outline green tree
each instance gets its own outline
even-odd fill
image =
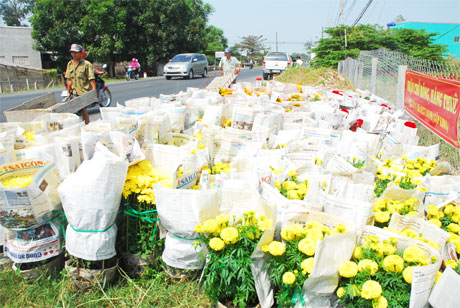
[[[355,27],[341,26],[330,28],[325,30],[329,37],[320,39],[317,47],[311,50],[317,54],[312,62],[313,66],[336,67],[338,63],[348,57],[356,58],[359,54],[361,50],[371,50],[381,48],[386,48],[390,50],[402,52],[411,56],[434,60],[442,61],[442,56],[446,49],[445,45],[437,45],[433,43],[433,37],[436,33],[427,33],[423,30],[403,29],[392,29],[384,30],[381,26],[375,25],[359,25]],[[345,33],[348,34],[345,41]]]
[[[32,35],[36,42],[36,49],[44,51],[52,51],[57,58],[58,64],[61,71],[65,70],[65,65],[70,57],[68,50],[72,43],[80,43],[88,52],[88,59],[95,61],[114,61],[129,60],[133,57],[138,58],[143,68],[155,72],[157,63],[164,63],[176,53],[185,52],[197,52],[203,50],[206,45],[205,38],[207,18],[212,8],[201,0],[178,0],[174,1],[162,0],[151,1],[147,0],[128,1],[122,0],[86,0],[74,1],[36,0],[31,21],[33,29]]]
[[[211,25],[210,25],[206,27],[206,33],[204,39],[204,43],[205,47],[203,52],[207,55],[213,55],[217,51],[224,51],[225,47],[227,46],[228,42],[224,35],[223,30]]]
[[[25,26],[24,22],[27,17],[31,12],[34,0],[0,0],[0,14],[3,20],[7,26]]]
[[[36,0],[33,10],[33,15],[31,19],[31,23],[33,28],[32,32],[32,36],[35,41],[35,49],[42,51],[51,51],[56,58],[60,72],[65,70],[66,64],[70,58],[69,50],[72,43],[78,43],[85,46],[89,40],[81,30],[82,23],[82,19],[87,13],[86,8],[83,1],[65,1],[43,0]]]
[[[254,35],[243,36],[241,42],[236,45],[236,47],[242,50],[247,50],[248,52],[248,56],[251,56],[260,54],[264,49],[264,43],[266,40],[261,34],[260,36]]]

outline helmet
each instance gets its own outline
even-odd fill
[[[132,61],[136,61],[136,58],[132,58]]]
[[[225,51],[225,53],[232,53],[232,52],[231,48],[226,48]]]

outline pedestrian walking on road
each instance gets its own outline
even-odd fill
[[[83,59],[82,55],[83,50],[82,46],[76,44],[72,44],[70,50],[73,59],[68,62],[65,74],[65,78],[67,79],[67,96],[69,100],[73,96],[80,96],[91,91],[92,90],[96,90],[95,76],[93,70],[92,64],[88,61]],[[82,116],[86,124],[90,123],[88,113],[86,108],[82,110]]]
[[[237,74],[240,72],[241,65],[240,63],[235,57],[231,56],[232,52],[233,51],[229,48],[228,47],[225,51],[225,57],[222,58],[219,64],[219,65],[221,76],[228,75],[230,75],[234,73]]]

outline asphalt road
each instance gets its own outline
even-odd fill
[[[219,72],[210,72],[208,78],[197,78],[190,80],[175,78],[167,80],[163,77],[159,77],[127,81],[114,82],[106,84],[112,93],[112,106],[116,106],[117,102],[123,104],[127,100],[135,98],[150,96],[157,97],[161,94],[172,94],[184,91],[189,87],[205,87]],[[66,89],[63,88],[48,90],[39,90],[35,91],[0,95],[0,123],[5,121],[3,111],[7,110],[27,101],[50,92],[54,92],[57,102],[62,101],[61,92]],[[262,77],[262,68],[255,68],[251,70],[247,69],[242,69],[236,81],[255,82],[257,77]],[[89,111],[91,120],[95,120],[99,118],[99,108],[95,107]]]

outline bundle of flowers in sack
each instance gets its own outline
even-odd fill
[[[460,263],[455,260],[450,260],[445,263],[445,268],[442,274],[437,276],[436,284],[433,289],[430,296],[429,301],[430,305],[435,308],[456,308],[460,306],[460,298],[457,292],[452,292],[452,286],[456,286],[460,285]]]
[[[418,213],[418,206],[419,200],[413,197],[406,200],[381,199],[374,202],[374,211],[375,225],[379,227],[387,227],[393,213],[398,213],[402,215],[412,216],[416,216]]]
[[[430,223],[423,218],[406,216],[403,216],[397,213],[393,214],[388,228],[385,229],[413,239],[421,241],[426,243],[435,249],[439,251],[442,256],[444,254],[443,250],[447,240],[449,239],[450,235],[449,233]]]
[[[115,222],[122,197],[122,193],[128,168],[128,162],[111,152],[105,146],[98,142],[92,159],[84,161],[77,171],[65,179],[58,190],[68,222],[66,233],[66,250],[75,259],[78,268],[80,264],[91,265],[86,262],[78,261],[82,259],[88,261],[101,261],[103,268],[109,264],[108,259],[112,261],[116,254],[115,245],[117,230]],[[80,280],[80,270],[72,271],[77,276],[76,280]]]
[[[332,227],[338,219],[326,213],[312,213],[305,215],[299,215],[290,220],[296,223],[282,228],[281,232],[282,242],[274,241],[262,247],[262,251],[266,252],[267,260],[265,267],[268,271],[270,279],[275,289],[275,294],[276,301],[280,307],[293,307],[299,302],[305,307],[304,290],[314,292],[313,288],[304,288],[304,284],[312,274],[312,282],[319,278],[330,277],[332,268],[332,277],[337,274],[337,267],[334,274],[335,263],[340,259],[345,260],[351,255],[354,246],[355,234],[348,229],[345,224],[339,223]],[[320,268],[325,265],[321,257],[325,259],[332,258],[332,262],[326,267]],[[328,226],[314,219],[323,217],[322,222],[330,224]],[[334,241],[341,241],[339,245],[333,246]],[[330,293],[335,289],[336,284],[331,287]],[[317,255],[318,250],[322,252],[321,256]],[[337,237],[326,239],[333,235]],[[334,255],[337,253],[342,256]]]
[[[347,307],[367,307],[372,308],[401,307],[424,307],[427,303],[430,291],[436,280],[441,263],[440,255],[431,247],[423,243],[377,228],[368,226],[364,230],[358,245],[354,250],[352,260],[343,262],[339,270],[341,280],[336,293],[339,299],[339,303]]]
[[[386,159],[382,162],[377,158],[373,157],[373,162],[378,165],[375,183],[375,193],[376,197],[380,197],[392,181],[401,188],[406,190],[418,188],[419,186],[422,191],[426,191],[426,187],[421,187],[422,183],[418,178],[425,176],[427,174],[437,166],[437,162],[433,160],[429,161],[423,158],[418,158],[415,160],[408,160],[406,156],[401,156],[402,163],[400,164],[394,163],[393,159]]]
[[[57,170],[53,162],[33,159],[34,160],[22,160],[9,163],[0,166],[0,192],[4,197],[0,199],[0,222],[3,227],[10,229],[29,229],[42,223],[51,218],[53,211],[61,209],[59,196],[57,190],[61,180]]]
[[[271,229],[273,224],[273,220],[263,216],[257,217],[254,211],[250,211],[243,214],[243,218],[238,218],[234,215],[232,218],[227,215],[220,215],[205,221],[201,224],[196,226],[195,230],[199,235],[200,242],[195,242],[197,246],[204,244],[208,251],[205,268],[203,274],[203,288],[206,295],[214,302],[220,301],[225,303],[230,302],[235,306],[241,307],[245,307],[252,304],[256,304],[257,295],[253,275],[251,271],[251,256],[265,231]]]
[[[140,257],[142,263],[148,263],[153,259],[159,232],[157,228],[158,215],[155,205],[155,199],[153,187],[155,184],[159,183],[166,187],[171,187],[171,179],[164,174],[153,167],[149,161],[142,161],[137,164],[129,167],[123,190],[123,208],[125,216],[121,225],[121,232],[119,232],[119,241],[118,248],[124,255],[125,262],[127,266],[128,273],[139,271],[142,269],[134,266]]]
[[[457,256],[460,256],[460,207],[453,204],[454,203],[450,203],[439,209],[434,205],[429,205],[427,209],[427,217],[428,221],[443,230],[448,232],[450,236],[448,240],[448,250],[456,252]]]
[[[309,188],[308,180],[300,181],[297,177],[297,170],[292,170],[287,173],[287,177],[281,182],[277,181],[274,182],[275,187],[278,189],[283,196],[290,200],[304,200]]]
[[[338,270],[341,263],[351,257],[356,240],[356,229],[343,219],[326,213],[312,211],[307,213],[300,213],[291,215],[281,222],[281,235],[282,241],[272,241],[261,247],[265,255],[263,268],[268,272],[265,276],[269,278],[272,289],[264,299],[262,307],[271,307],[273,303],[273,293],[277,303],[280,307],[305,306],[306,302],[311,303],[325,296],[330,296],[336,289],[339,277]],[[265,283],[261,277],[259,283]]]

